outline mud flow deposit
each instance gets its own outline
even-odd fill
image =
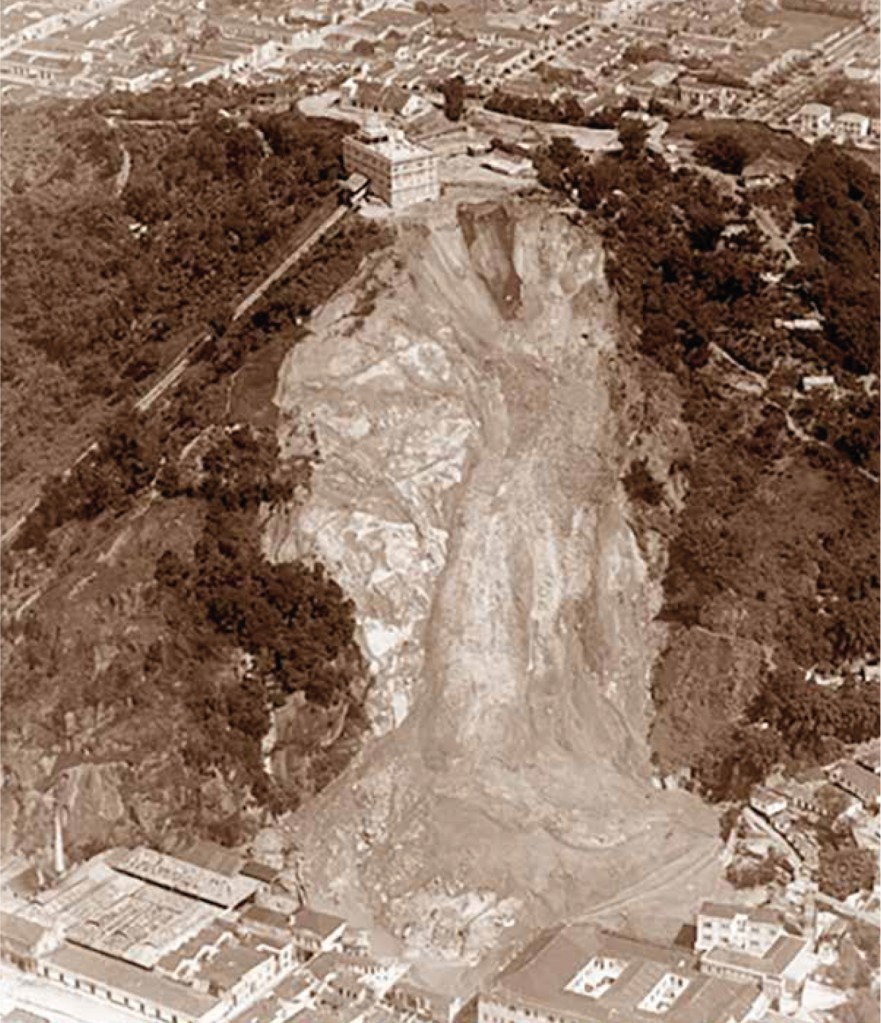
[[[653,621],[660,599],[626,519],[626,499],[619,480],[627,465],[628,409],[638,398],[619,344],[615,305],[604,279],[602,244],[559,214],[529,201],[442,205],[399,225],[395,249],[316,319],[313,337],[293,350],[281,371],[277,396],[284,449],[298,451],[313,429],[321,452],[311,497],[293,521],[275,518],[264,537],[271,558],[319,555],[358,604],[362,644],[376,674],[369,707],[378,737],[292,826],[308,887],[351,911],[363,906],[430,961],[468,968],[505,929],[573,915],[643,884],[648,889],[659,863],[686,872],[713,855],[716,830],[713,818],[684,795],[653,790],[646,738],[650,711],[648,677],[662,634]]]

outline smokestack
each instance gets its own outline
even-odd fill
[[[60,804],[56,802],[54,822],[54,867],[57,875],[62,876],[66,869],[61,815],[62,809]]]

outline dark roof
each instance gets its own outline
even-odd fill
[[[242,856],[217,843],[201,839],[194,839],[186,845],[172,852],[176,858],[225,875],[231,876],[238,872]]]
[[[289,920],[286,914],[261,906],[252,906],[242,915],[241,920],[244,924],[255,924],[285,931],[289,931]]]
[[[385,86],[376,82],[365,81],[358,83],[357,94],[357,102],[361,105],[396,114],[400,114],[412,96],[407,90],[395,85]]]
[[[240,873],[268,884],[274,882],[281,871],[263,862],[254,860],[247,860],[240,869]]]
[[[46,932],[45,928],[39,924],[13,913],[2,911],[0,915],[0,945],[18,954],[27,953],[32,954]]]
[[[293,927],[311,933],[323,940],[327,939],[339,928],[347,923],[343,918],[330,914],[326,914],[304,906],[296,911],[293,921]]]
[[[855,763],[843,763],[836,766],[830,770],[829,775],[843,787],[848,788],[858,794],[860,798],[867,802],[879,799],[879,777],[872,771]]]

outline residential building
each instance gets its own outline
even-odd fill
[[[799,110],[796,117],[798,127],[803,134],[814,136],[826,134],[831,130],[832,122],[832,111],[830,107],[824,104],[816,103],[807,103]]]
[[[787,800],[784,794],[774,789],[757,787],[750,794],[750,806],[764,816],[769,818],[775,814],[785,810],[787,806]]]
[[[346,108],[363,110],[390,116],[409,118],[425,109],[426,103],[420,97],[397,86],[385,86],[375,81],[351,79],[343,85],[341,91],[341,107]]]
[[[859,113],[847,112],[839,115],[834,119],[833,128],[836,135],[843,140],[858,141],[867,137],[870,132],[871,121],[869,117]]]
[[[307,907],[303,907],[295,913],[291,923],[291,929],[296,949],[301,959],[308,959],[320,953],[340,948],[343,936],[346,929],[346,921],[340,917],[319,912]]]
[[[361,173],[369,180],[371,192],[392,208],[397,209],[416,203],[438,199],[440,192],[438,173],[438,159],[432,152],[408,140],[401,131],[388,128],[375,119],[364,125],[358,134],[345,137],[343,141],[344,163],[348,174]]]
[[[874,772],[856,763],[844,762],[827,769],[827,774],[830,779],[841,788],[858,799],[867,807],[873,808],[879,804],[879,778]]]

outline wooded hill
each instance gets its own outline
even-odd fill
[[[4,623],[4,761],[21,781],[15,817],[19,840],[38,844],[44,824],[30,795],[47,779],[31,775],[33,750],[48,764],[63,750],[86,763],[109,761],[128,813],[124,821],[96,825],[88,840],[71,836],[75,853],[111,840],[160,842],[178,830],[238,841],[266,807],[287,809],[335,775],[355,747],[365,682],[350,600],[320,564],[273,565],[262,554],[259,531],[266,508],[300,501],[310,485],[309,458],[280,459],[271,418],[271,391],[257,399],[248,392],[308,330],[308,316],[356,272],[364,256],[384,244],[381,231],[356,217],[343,222],[233,326],[229,321],[234,304],[302,239],[318,210],[335,206],[343,127],[335,123],[251,109],[249,93],[215,88],[202,97],[189,91],[48,106],[39,113],[37,141],[26,136],[31,120],[14,113],[3,124],[14,149],[4,211],[4,398],[3,477],[16,490],[14,509],[36,490],[41,499],[3,563],[9,608],[33,595],[26,612]],[[274,782],[265,774],[261,748],[272,707],[293,693],[302,693],[311,721],[340,721],[333,745],[315,727],[294,776]],[[190,339],[211,331],[179,385],[146,414],[134,414],[131,402]],[[71,138],[79,141],[75,164],[58,171]],[[67,474],[73,455],[91,441],[95,447]]]
[[[653,744],[661,771],[690,767],[700,788],[714,800],[742,795],[777,759],[816,763],[835,755],[842,742],[861,741],[877,731],[878,693],[871,685],[820,692],[803,681],[806,670],[815,665],[831,669],[879,652],[877,385],[869,391],[864,375],[878,372],[878,180],[863,163],[830,143],[820,142],[808,152],[787,192],[773,204],[806,226],[797,245],[799,264],[787,270],[782,255],[767,244],[752,213],[766,196],[719,186],[718,179],[693,166],[671,171],[663,159],[645,149],[646,131],[639,121],[621,123],[622,154],[589,161],[568,140],[556,139],[535,159],[541,182],[574,198],[606,240],[609,274],[651,376],[680,396],[692,441],[693,457],[675,468],[688,487],[670,544],[662,617],[670,624],[669,644],[655,672]],[[668,486],[638,463],[624,479],[648,530]],[[803,396],[797,382],[805,374],[834,374],[834,392]],[[813,316],[816,309],[825,317],[820,333],[785,330],[781,319]],[[703,147],[708,162],[729,145]]]

